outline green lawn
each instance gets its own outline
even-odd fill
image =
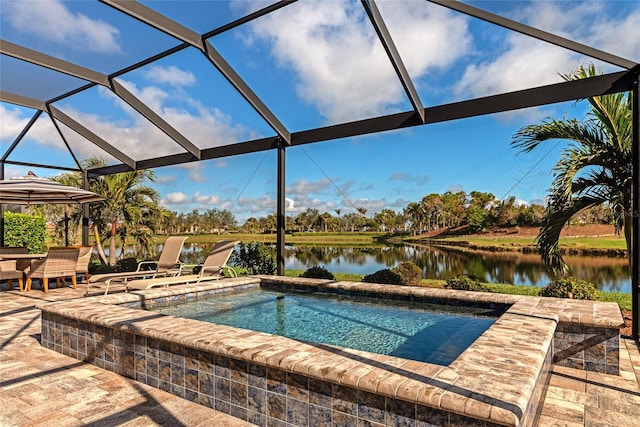
[[[446,243],[453,243],[475,247],[495,247],[506,248],[535,247],[535,237],[529,237],[506,236],[502,237],[485,237],[457,236],[433,239],[429,240]],[[570,249],[609,249],[622,250],[626,249],[626,244],[623,236],[604,236],[600,237],[564,237],[560,239],[560,247]],[[406,242],[417,241],[420,239],[407,238]]]

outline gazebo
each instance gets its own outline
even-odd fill
[[[288,148],[302,145],[511,111],[627,91],[633,93],[633,212],[640,211],[640,69],[639,58],[626,59],[608,51],[506,16],[498,9],[476,7],[469,2],[438,0],[395,2],[393,6],[381,1],[335,2],[335,7],[347,10],[340,18],[346,21],[355,20],[367,28],[384,54],[409,107],[405,110],[348,120],[337,120],[326,126],[305,127],[295,130],[286,124],[273,107],[278,94],[260,95],[246,77],[246,63],[230,62],[228,47],[241,42],[243,28],[258,22],[288,25],[289,13],[306,2],[291,0],[260,3],[261,8],[244,10],[228,6],[225,2],[146,2],[103,0],[72,5],[58,2],[30,4],[32,8],[51,7],[41,13],[58,13],[67,6],[77,8],[64,13],[74,13],[80,22],[88,22],[87,16],[100,17],[94,23],[126,32],[128,27],[144,28],[145,37],[128,45],[127,60],[96,68],[64,49],[47,49],[40,45],[26,45],[4,24],[0,46],[2,74],[0,92],[0,102],[31,110],[32,117],[11,143],[0,150],[0,179],[4,179],[6,165],[33,167],[82,172],[88,187],[88,177],[189,163],[269,150],[277,151],[277,232],[278,274],[284,274],[285,217],[286,213],[285,186],[286,154]],[[424,94],[417,89],[416,76],[408,65],[410,56],[422,47],[395,37],[393,29],[399,27],[393,12],[402,9],[406,12],[451,14],[462,18],[457,24],[475,23],[500,28],[507,33],[517,33],[555,49],[560,48],[585,56],[614,70],[594,78],[543,84],[518,90],[427,106]],[[125,76],[149,65],[186,54],[197,55],[213,75],[224,81],[268,127],[273,135],[205,146],[189,137],[125,81]],[[102,138],[87,115],[78,115],[60,108],[61,101],[81,96],[90,99],[99,90],[134,110],[139,117],[175,144],[172,149],[158,153],[147,146],[145,156],[128,151],[128,147]],[[13,160],[13,156],[38,121],[49,120],[55,130],[55,135],[67,148],[76,166],[68,167],[44,162]],[[633,338],[639,339],[640,292],[640,223],[637,215],[633,215],[632,248]],[[73,141],[78,139],[114,159],[105,167],[83,170]],[[69,28],[59,28],[42,37],[68,37],[80,47],[101,41],[81,38]],[[2,1],[3,12],[17,13],[13,8],[18,2]],[[427,34],[434,31],[432,22],[422,30]],[[89,243],[86,223],[82,243]],[[181,9],[166,7],[171,3],[181,3]],[[327,26],[340,24],[329,20]]]

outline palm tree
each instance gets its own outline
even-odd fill
[[[162,210],[159,206],[159,193],[145,183],[155,181],[155,174],[150,170],[139,170],[94,178],[90,184],[91,190],[105,197],[105,201],[96,204],[92,207],[91,216],[94,226],[94,234],[99,253],[103,262],[107,263],[103,250],[102,239],[109,239],[109,265],[115,265],[116,245],[116,236],[120,236],[123,249],[127,237],[133,237],[138,247],[149,253],[153,253],[153,236],[162,214]],[[84,163],[87,168],[106,166],[105,160],[95,158],[90,158]]]
[[[527,126],[519,130],[513,137],[512,145],[522,152],[530,152],[546,141],[562,139],[572,141],[563,151],[553,170],[554,178],[543,225],[537,238],[537,244],[545,264],[566,273],[566,267],[559,251],[558,244],[561,230],[577,212],[608,202],[620,214],[615,219],[617,227],[623,227],[630,261],[631,227],[632,142],[632,97],[627,92],[587,98],[591,108],[584,122],[575,119],[561,120],[548,119],[540,124]],[[566,81],[595,77],[598,73],[592,64],[578,68],[575,72],[562,76]]]

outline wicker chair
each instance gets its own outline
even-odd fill
[[[19,286],[20,293],[23,291],[23,272],[17,268],[16,260],[6,260],[4,261],[0,261],[0,280],[7,280],[7,283],[10,289],[13,289],[13,279],[17,279]]]
[[[79,246],[79,253],[78,260],[76,268],[76,274],[80,274],[84,276],[84,280],[88,282],[89,278],[89,265],[92,253],[92,246]]]
[[[26,289],[28,293],[31,289],[32,279],[41,279],[43,286],[43,291],[48,292],[49,278],[56,278],[56,282],[59,286],[62,278],[67,277],[71,277],[73,288],[75,289],[77,285],[76,272],[80,250],[78,247],[55,247],[49,249],[47,257],[41,260],[32,260],[30,270],[27,274],[27,278]]]

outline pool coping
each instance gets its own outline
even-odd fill
[[[138,292],[92,297],[81,300],[55,302],[38,305],[40,310],[78,320],[86,320],[102,326],[131,332],[154,339],[169,340],[191,348],[266,366],[274,366],[288,372],[453,413],[502,425],[531,425],[550,369],[554,338],[558,323],[617,330],[623,321],[617,304],[596,302],[389,285],[269,276],[251,276],[197,285],[188,285]],[[510,306],[500,318],[448,367],[337,347],[308,343],[277,336],[191,320],[150,314],[145,311],[122,306],[156,298],[180,298],[186,294],[256,284],[264,283],[342,293],[373,293],[391,298],[400,297],[433,302],[462,301],[473,304]]]

